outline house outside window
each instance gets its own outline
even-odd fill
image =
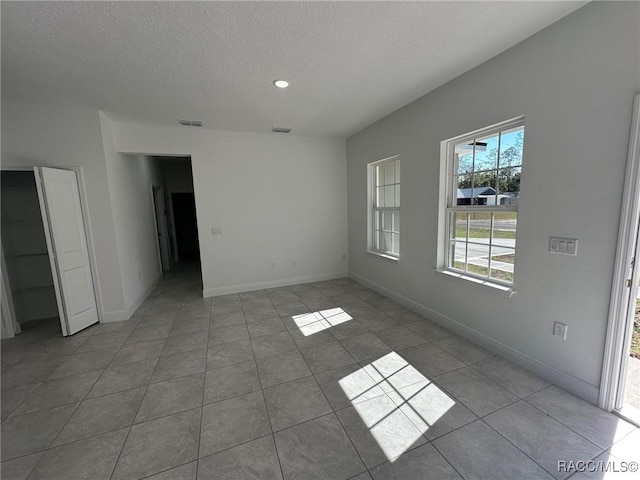
[[[512,286],[514,279],[516,248],[516,238],[524,139],[524,118],[519,118],[443,142],[447,175],[446,200],[445,242],[444,269],[497,284]]]
[[[385,159],[368,164],[368,252],[397,260],[400,255],[400,160],[398,156]]]

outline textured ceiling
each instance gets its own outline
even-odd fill
[[[346,137],[510,47],[586,3],[581,2],[225,2],[1,2],[2,100],[100,108],[115,120],[176,126],[176,119],[203,120],[205,128],[266,132],[273,126],[293,127],[293,134]],[[282,77],[293,83],[286,91],[274,88],[271,82]]]

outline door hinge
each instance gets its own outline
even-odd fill
[[[631,288],[632,284],[632,279],[627,279],[626,282],[626,286],[627,288]]]

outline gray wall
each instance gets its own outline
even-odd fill
[[[640,3],[591,3],[511,49],[392,114],[347,140],[350,274],[395,295],[418,310],[543,375],[595,403],[600,379],[633,97],[640,88]],[[441,141],[521,115],[525,117],[525,146],[518,225],[515,295],[435,272],[438,265]],[[400,154],[402,165],[401,261],[397,264],[366,253],[366,163]],[[576,257],[548,253],[549,236],[578,237],[579,251]],[[569,324],[567,341],[552,336],[553,321]]]

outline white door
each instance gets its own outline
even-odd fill
[[[99,321],[92,278],[77,178],[75,171],[35,166],[34,170],[51,264],[63,335],[71,335]]]

